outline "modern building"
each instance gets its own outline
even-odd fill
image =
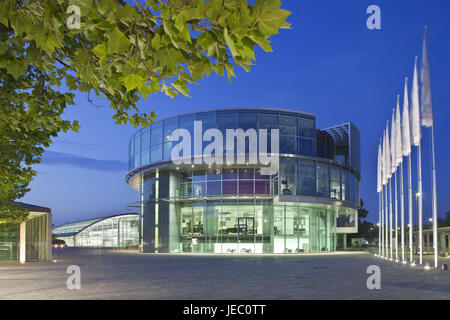
[[[58,226],[53,229],[53,234],[56,239],[64,240],[67,246],[106,248],[130,248],[139,246],[139,215],[135,213],[126,213],[71,223]]]
[[[441,227],[437,229],[438,241],[438,252],[440,256],[447,257],[450,253],[450,226],[446,227]],[[434,254],[433,237],[433,229],[424,229],[422,235],[423,246],[423,250],[424,254]],[[413,244],[414,252],[417,253],[419,252],[418,241],[420,237],[418,230],[413,232],[414,237]],[[407,243],[406,247],[409,248],[409,237],[405,237]]]
[[[279,109],[248,108],[244,109],[222,109],[179,115],[155,122],[152,126],[137,131],[131,138],[129,144],[129,170],[125,181],[139,193],[139,201],[132,205],[140,210],[141,222],[141,251],[146,252],[257,253],[329,252],[345,246],[345,233],[357,233],[357,210],[360,204],[359,190],[360,172],[360,139],[358,130],[351,122],[321,130],[316,128],[316,116],[308,113]],[[248,134],[240,148],[233,137],[231,146],[223,141],[223,152],[211,152],[210,157],[223,154],[223,162],[207,163],[202,155],[213,139],[203,134],[209,129],[218,129],[226,137],[226,129],[241,129]],[[267,151],[269,155],[279,156],[279,166],[276,174],[267,174],[267,163],[249,161],[252,155],[262,152],[262,134],[255,141],[250,129],[262,133],[261,129],[267,129]],[[173,148],[185,139],[171,141],[173,132],[181,127],[193,137],[201,135],[203,142],[190,144],[192,157],[183,156],[175,160],[172,156]],[[279,153],[271,149],[276,136],[275,129],[279,129]],[[242,154],[242,148],[245,144],[245,162],[228,160]],[[184,157],[185,163],[178,161]]]
[[[51,234],[52,216],[51,209],[24,203],[16,202],[15,205],[20,206],[29,211],[28,219],[17,227],[7,230],[0,231],[0,261],[14,261],[23,263],[30,261],[46,261],[51,260],[52,256],[51,245]]]

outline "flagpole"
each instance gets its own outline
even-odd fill
[[[392,178],[390,178],[389,189],[389,199],[390,197],[389,204],[390,208],[388,209],[390,210],[389,215],[389,236],[390,254],[390,258],[393,259],[393,216],[392,189]]]
[[[417,147],[417,159],[418,181],[418,191],[416,195],[418,204],[418,218],[419,230],[418,234],[419,238],[418,240],[419,248],[419,263],[422,264],[423,262],[423,201],[422,178],[422,174],[421,145],[421,125],[420,112],[419,91],[418,76],[417,63],[418,59],[416,55],[415,59],[414,68],[413,84],[412,91],[412,120],[411,118],[412,129],[413,145]]]
[[[395,198],[395,238],[395,256],[396,262],[398,259],[398,199],[397,195],[398,191],[397,182],[397,169],[395,172],[394,182],[395,180],[394,188],[395,188],[394,192]]]
[[[419,263],[422,264],[423,262],[423,204],[422,183],[421,154],[421,143],[419,140],[419,145],[417,146],[418,168],[418,203],[419,209],[418,207],[419,214],[418,218],[419,226]]]
[[[408,156],[408,195],[409,201],[408,205],[409,215],[409,241],[410,259],[411,264],[413,261],[413,206],[412,179],[411,158],[411,152]]]
[[[437,230],[438,226],[437,205],[437,193],[436,178],[435,155],[435,150],[434,129],[434,125],[432,125],[431,128],[432,150],[432,175],[433,185],[432,189],[433,195],[432,203],[433,215],[432,222],[433,220],[433,235],[434,257],[434,264],[437,269],[438,267],[438,234]]]
[[[379,251],[378,249],[378,254],[381,255],[381,215],[382,205],[381,198],[381,194],[382,193],[378,192],[379,200],[379,215],[378,230],[379,228],[378,236],[379,234],[378,241],[378,245]]]
[[[425,26],[424,34],[422,64],[421,76],[422,88],[422,124],[426,127],[431,127],[432,169],[432,211],[433,233],[434,260],[434,264],[437,269],[438,266],[438,234],[437,197],[436,172],[435,159],[435,150],[434,127],[432,101],[431,82],[430,67],[428,49],[428,28]]]
[[[388,184],[389,180],[388,179],[385,188],[385,256],[388,257],[389,255],[389,238],[388,236],[389,224],[388,213],[389,215],[388,206]]]
[[[404,239],[405,241],[404,232],[404,191],[403,172],[403,161],[400,165],[400,173],[401,177],[400,178],[401,206],[401,240],[402,258],[403,263],[405,260],[405,244]]]
[[[380,193],[381,203],[381,216],[380,227],[381,235],[380,239],[381,243],[381,254],[383,257],[385,253],[384,242],[384,198],[383,200],[384,196],[383,187],[382,185],[382,189]]]

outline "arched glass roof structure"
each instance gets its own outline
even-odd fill
[[[139,237],[139,215],[135,213],[127,213],[70,223],[59,226],[53,229],[53,233],[57,238],[66,241],[67,246],[90,247],[133,247],[138,245]]]

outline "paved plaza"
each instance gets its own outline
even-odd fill
[[[354,252],[323,254],[248,256],[227,256],[151,254],[143,254],[132,252],[121,252],[105,250],[65,248],[54,250],[54,262],[17,264],[18,263],[0,263],[0,299],[197,299],[450,299],[450,271],[434,270],[426,270],[379,259],[368,253]],[[67,290],[66,281],[69,276],[66,272],[68,265],[78,265],[81,271],[81,290]],[[366,272],[369,265],[378,265],[381,269],[381,290],[369,290],[366,283],[369,276]]]

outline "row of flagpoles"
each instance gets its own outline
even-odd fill
[[[423,264],[423,207],[421,145],[421,126],[431,127],[432,169],[432,214],[433,232],[434,266],[438,267],[437,201],[434,134],[430,71],[428,51],[428,42],[427,27],[425,27],[423,46],[421,72],[421,88],[419,87],[418,62],[417,56],[414,65],[414,70],[410,100],[408,90],[408,78],[405,79],[402,113],[400,109],[400,95],[397,96],[397,104],[393,111],[390,129],[388,120],[378,148],[377,189],[379,196],[379,255],[386,258],[407,263],[408,259],[411,264],[415,264],[413,257],[413,205],[412,182],[411,155],[413,147],[417,149],[417,173],[418,231],[419,264]],[[404,175],[403,171],[405,158],[407,159],[408,213],[409,249],[409,257],[406,256],[405,239],[405,208]],[[398,196],[398,182],[400,186],[400,200]],[[400,224],[400,242],[398,238],[399,222]],[[400,208],[400,222],[397,220]],[[391,198],[394,192],[394,199]]]

